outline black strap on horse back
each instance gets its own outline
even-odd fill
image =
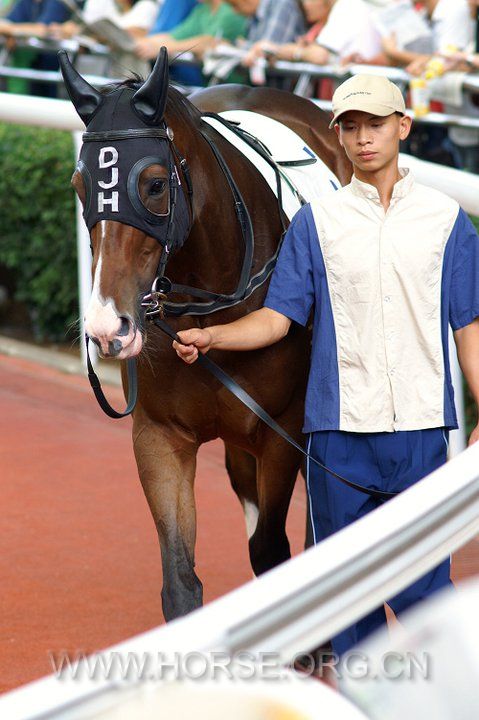
[[[86,348],[88,377],[89,381],[99,405],[106,415],[113,419],[120,419],[130,415],[135,407],[137,400],[137,387],[138,389],[136,362],[135,358],[127,360],[128,384],[128,397],[127,406],[122,413],[114,410],[107,400],[102,390],[100,381],[94,370],[89,353],[89,338],[86,334]]]
[[[260,140],[247,131],[242,128],[236,123],[230,121],[215,113],[204,113],[201,117],[208,117],[215,120],[224,126],[252,149],[270,166],[274,173],[277,187],[277,197],[279,208],[280,219],[284,233],[287,229],[284,216],[281,173],[278,168],[281,163],[277,163],[268,149]],[[310,158],[305,161],[300,162],[310,163]],[[311,162],[317,162],[314,158]]]
[[[237,289],[233,294],[222,294],[179,284],[172,283],[170,292],[182,294],[187,294],[209,301],[205,303],[191,303],[165,302],[163,305],[165,313],[170,316],[197,315],[207,315],[238,304],[246,299],[269,278],[275,266],[286,230],[286,226],[282,202],[282,183],[281,174],[276,163],[265,146],[250,134],[231,123],[215,113],[205,113],[202,117],[210,117],[226,127],[248,145],[269,164],[275,174],[279,215],[283,230],[280,241],[274,254],[257,274],[248,280],[249,273],[252,265],[254,245],[254,234],[251,218],[243,198],[229,168],[216,144],[202,130],[202,135],[209,146],[226,179],[234,199],[235,207],[245,246],[245,254]]]
[[[385,502],[398,494],[368,488],[349,480],[328,468],[311,455],[274,420],[239,384],[206,355],[198,353],[198,363],[207,370],[243,404],[271,429],[299,451],[303,456],[328,473],[349,487],[380,501]],[[181,340],[171,327],[164,320],[154,319],[154,324],[162,330],[167,336],[181,344]]]

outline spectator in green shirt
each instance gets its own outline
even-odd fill
[[[13,3],[13,0],[0,0],[0,17],[2,17],[6,16],[10,9]]]
[[[195,7],[183,22],[168,33],[163,33],[149,36],[141,39],[137,42],[136,51],[139,56],[146,60],[155,59],[162,45],[166,47],[172,56],[186,51],[194,52],[195,56],[201,59],[205,51],[216,44],[220,39],[233,43],[237,38],[246,34],[246,19],[237,13],[227,4],[221,0],[204,0]]]

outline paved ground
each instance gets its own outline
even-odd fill
[[[160,598],[161,580],[160,557],[156,534],[136,472],[130,438],[130,420],[114,421],[102,415],[84,380],[29,361],[0,355],[0,471],[1,475],[0,556],[0,692],[50,672],[48,651],[101,649],[162,623]],[[221,595],[251,578],[242,511],[224,472],[222,443],[211,443],[201,449],[197,478],[198,526],[197,571],[204,584],[206,601]],[[303,536],[304,496],[299,482],[289,521],[289,533],[296,553],[300,550]],[[119,408],[124,402],[119,390],[110,387],[107,394]]]
[[[49,652],[84,650],[88,652],[108,646],[162,623],[160,600],[161,576],[159,553],[155,531],[137,476],[130,440],[130,420],[111,421],[100,412],[84,379],[25,359],[0,355],[0,495],[0,693],[50,672]],[[199,531],[197,551],[198,573],[204,583],[206,601],[221,595],[251,578],[242,512],[225,476],[221,443],[211,443],[202,448],[196,479]],[[298,482],[288,522],[288,531],[295,554],[302,548],[305,507],[303,484]],[[475,540],[454,557],[454,578],[476,574],[479,566],[479,540]],[[124,402],[117,388],[108,388],[109,396],[119,408]]]

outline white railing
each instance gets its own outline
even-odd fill
[[[184,618],[133,638],[100,653],[108,666],[114,657],[157,657],[159,650],[166,660],[195,651],[206,652],[223,652],[230,656],[246,651],[257,656],[261,653],[276,653],[280,661],[287,663],[316,647],[406,587],[479,533],[479,442],[394,499],[306,552]],[[89,702],[90,713],[103,696],[127,683],[138,683],[140,679],[131,666],[127,678],[113,662],[108,677],[75,679],[50,676],[0,697],[0,718],[7,720],[30,720],[60,717],[64,720],[82,717],[81,708]],[[123,700],[120,692],[116,702]]]

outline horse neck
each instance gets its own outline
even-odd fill
[[[167,110],[167,120],[175,132],[175,143],[190,167],[193,189],[194,222],[188,238],[183,247],[169,262],[166,274],[174,282],[228,294],[236,291],[245,249],[241,229],[235,209],[233,196],[224,174],[200,130],[202,121],[199,112],[182,97],[182,102],[175,101]],[[267,242],[272,233],[266,229],[267,220],[254,210],[261,204],[261,193],[256,184],[258,180],[252,177],[248,163],[221,138],[213,137],[233,174],[251,214],[255,219],[255,230],[261,234],[262,243],[255,253],[256,262],[264,262],[274,251],[274,243]],[[207,126],[204,130],[211,137],[211,131]]]

